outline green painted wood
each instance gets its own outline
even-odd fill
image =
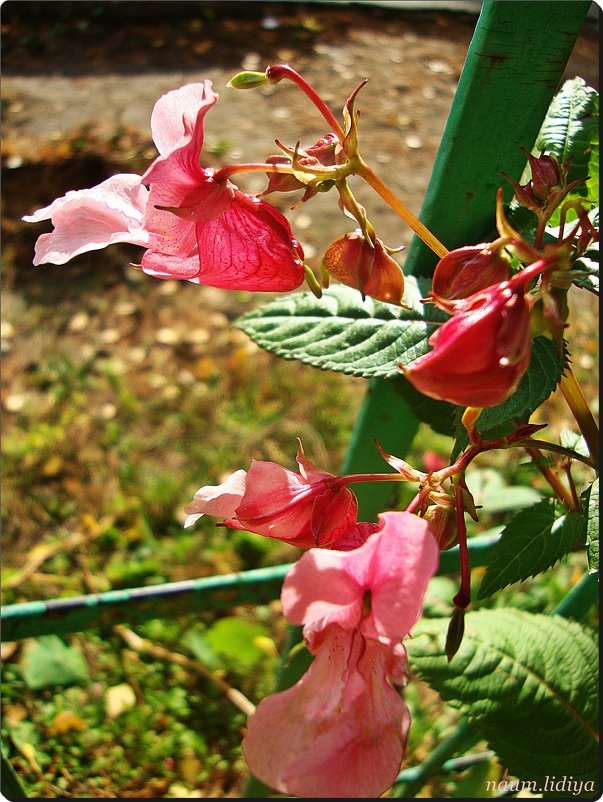
[[[559,85],[565,67],[590,6],[589,0],[485,0],[460,79],[419,217],[448,249],[483,241],[491,235],[495,211],[496,190],[503,185],[506,202],[513,196],[512,186],[500,175],[503,170],[518,181],[527,160],[518,148],[531,150],[551,100]],[[415,236],[405,264],[405,272],[417,275],[431,275],[438,258]]]
[[[207,610],[230,609],[235,606],[247,603],[266,603],[279,597],[282,582],[293,564],[285,564],[279,566],[179,582],[127,589],[54,600],[29,602],[4,606],[0,611],[2,622],[1,641],[14,641],[46,634],[65,634],[97,627],[108,627],[121,623],[132,626],[153,618],[170,617]],[[491,549],[498,540],[498,536],[484,535],[470,540],[470,552],[473,566],[487,565]],[[458,546],[441,554],[439,574],[457,573],[459,569]]]
[[[364,401],[351,436],[347,452],[342,466],[341,473],[387,472],[391,470],[379,453],[375,445],[375,439],[386,452],[403,458],[407,453],[417,432],[420,423],[390,382],[383,380],[375,380],[369,382]],[[358,499],[360,521],[376,521],[378,513],[391,508],[399,489],[392,483],[355,483],[352,488]]]

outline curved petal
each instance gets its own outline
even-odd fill
[[[142,225],[149,193],[141,183],[140,176],[132,174],[117,174],[91,189],[71,191],[48,206],[24,217],[28,223],[51,219],[55,231],[43,235],[37,240],[34,264],[48,263],[63,264],[75,256],[88,251],[100,249],[117,242],[124,242],[148,247],[151,237]]]
[[[392,673],[401,673],[391,665],[398,659],[389,645],[366,641],[357,633],[350,633],[332,626],[307,674],[292,688],[264,699],[249,720],[243,751],[252,772],[261,780],[282,793],[308,798],[376,798],[393,784],[403,758],[410,721],[409,712],[404,702],[388,681]]]
[[[197,225],[197,239],[199,250],[201,269],[199,277],[203,284],[214,287],[252,291],[281,292],[296,289],[304,282],[303,253],[301,247],[293,237],[288,221],[279,211],[264,201],[246,195],[237,190],[231,208],[215,219]]]
[[[367,637],[384,636],[395,640],[407,635],[420,616],[427,584],[436,571],[439,560],[439,547],[426,521],[413,514],[399,511],[380,514],[381,531],[369,539],[366,545],[372,547],[372,554],[367,581],[371,590],[371,615],[363,622],[362,630]],[[350,552],[350,560],[355,553]]]
[[[198,147],[200,152],[203,141],[203,129],[202,124],[205,114],[218,99],[218,95],[212,90],[212,81],[206,80],[202,83],[188,84],[165,94],[156,102],[151,117],[151,128],[153,140],[160,154],[168,153],[183,145],[192,138],[194,132],[197,126]]]
[[[281,593],[281,601],[283,612],[291,623],[308,627],[307,636],[311,632],[316,632],[334,623],[345,629],[354,629],[361,620],[364,589],[350,573],[346,571],[348,554],[357,554],[363,546],[353,552],[347,552],[313,549],[302,556],[288,573],[284,581]]]
[[[144,272],[156,278],[168,280],[181,280],[196,281],[199,271],[199,259],[197,254],[185,257],[177,256],[172,256],[159,252],[151,250],[147,250],[143,256],[141,262],[141,266]]]
[[[188,515],[184,524],[185,528],[189,527],[205,514],[223,518],[229,518],[233,516],[245,491],[246,477],[246,472],[242,469],[235,472],[219,485],[215,486],[204,486],[197,490],[191,503],[185,506],[184,510]]]

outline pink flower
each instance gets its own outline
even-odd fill
[[[305,457],[301,444],[298,439],[298,455],[299,472],[293,472],[275,463],[253,460],[249,472],[238,470],[219,486],[205,486],[196,491],[193,501],[184,508],[188,515],[184,527],[192,526],[204,513],[223,518],[226,526],[280,539],[302,548],[317,546],[342,549],[356,548],[378,525],[369,523],[357,523],[357,499],[350,489],[344,486],[339,478],[317,468]]]
[[[404,755],[410,718],[406,705],[392,684],[405,685],[408,678],[406,655],[401,639],[417,621],[428,581],[437,568],[439,550],[426,522],[404,511],[380,514],[380,528],[362,545],[350,552],[313,550],[304,555],[286,578],[281,597],[283,609],[292,624],[304,624],[304,637],[310,651],[316,656],[307,673],[291,688],[263,699],[249,721],[243,750],[251,771],[261,780],[282,793],[311,798],[326,797],[372,798],[378,796],[393,784]]]
[[[526,294],[524,270],[511,279],[492,286],[463,300],[456,301],[458,312],[435,332],[428,341],[434,349],[401,370],[415,388],[426,395],[462,406],[490,407],[502,402],[513,394],[530,363],[531,351],[530,318],[531,300]]]
[[[75,256],[88,251],[99,249],[118,242],[125,242],[148,247],[152,237],[143,224],[149,192],[140,182],[140,177],[132,174],[118,174],[91,189],[71,191],[46,207],[22,218],[27,222],[36,222],[51,219],[55,229],[52,233],[42,234],[36,242],[34,264],[48,263],[63,264]]]
[[[201,167],[199,163],[203,141],[205,115],[218,98],[208,80],[201,84],[190,84],[168,93],[156,102],[151,119],[152,132],[159,154],[142,178],[135,175],[117,175],[91,189],[68,193],[49,206],[23,218],[30,223],[50,218],[55,230],[38,238],[34,264],[50,262],[61,265],[80,253],[105,247],[116,242],[126,242],[147,247],[141,265],[146,272],[159,278],[183,279],[216,287],[254,291],[286,291],[299,287],[304,279],[303,250],[293,237],[288,221],[278,210],[263,200],[243,193],[227,179],[217,181],[214,169]]]
[[[150,187],[149,210],[146,223],[158,241],[144,256],[141,265],[145,271],[162,278],[183,278],[216,287],[262,291],[284,291],[298,288],[304,280],[303,251],[294,239],[288,222],[282,214],[267,202],[243,193],[227,179],[218,182],[214,169],[201,167],[199,162],[203,143],[205,115],[218,99],[208,80],[201,84],[191,84],[168,93],[157,101],[151,119],[152,134],[160,155],[144,174],[142,181]]]

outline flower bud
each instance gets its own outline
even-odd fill
[[[237,74],[230,79],[227,84],[228,87],[238,89],[250,89],[267,84],[269,80],[265,72],[263,73],[251,71],[245,71]]]
[[[477,245],[458,248],[446,254],[438,263],[434,272],[431,296],[437,306],[447,311],[452,311],[448,302],[466,298],[491,286],[507,280],[511,274],[509,263],[502,255],[491,250],[489,242]]]
[[[457,544],[457,531],[456,510],[452,507],[444,507],[437,504],[428,508],[424,517],[428,521],[430,529],[436,540],[441,550],[449,549]]]
[[[547,199],[552,190],[560,188],[562,180],[559,164],[553,156],[541,154],[539,158],[522,148],[523,152],[527,155],[531,171],[531,182],[533,194],[542,201]]]
[[[346,233],[331,243],[325,254],[323,262],[324,268],[333,276],[346,285],[360,290],[363,294],[385,302],[400,305],[404,290],[404,278],[401,267],[387,252],[381,240],[375,238],[373,245],[367,241],[360,230],[350,233]]]
[[[529,365],[531,353],[530,319],[531,301],[525,292],[527,282],[522,271],[512,278],[460,302],[459,312],[440,327],[428,340],[434,349],[411,363],[408,367],[400,366],[403,373],[416,389],[428,396],[466,407],[490,407],[502,402],[512,395]]]

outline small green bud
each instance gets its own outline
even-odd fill
[[[445,646],[445,651],[447,658],[449,663],[459,649],[464,633],[464,621],[465,609],[461,607],[455,606],[448,628]]]
[[[237,74],[231,78],[227,84],[228,87],[238,89],[251,89],[268,83],[268,79],[265,72],[264,73],[249,71],[245,71]]]

